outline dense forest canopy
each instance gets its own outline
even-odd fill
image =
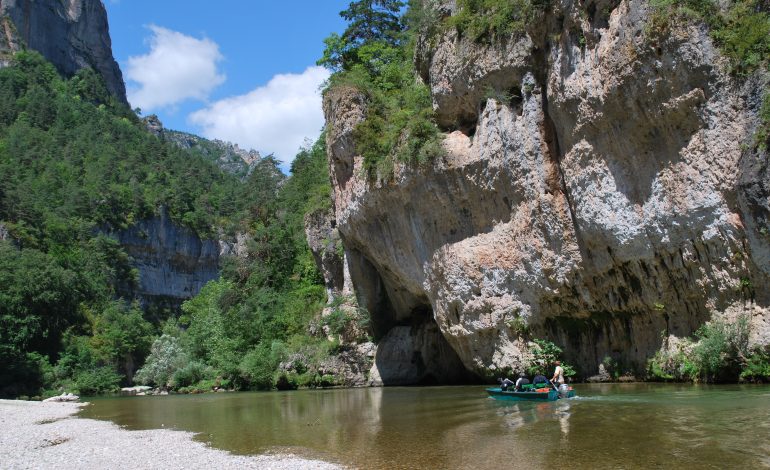
[[[66,81],[37,52],[16,53],[10,66],[0,71],[0,298],[0,395],[36,394],[61,388],[87,394],[113,390],[120,384],[127,385],[152,349],[153,341],[164,332],[179,340],[193,368],[202,363],[208,378],[237,379],[241,358],[259,345],[306,334],[304,329],[323,296],[323,287],[303,236],[302,217],[308,205],[328,205],[328,182],[323,146],[317,145],[301,152],[292,166],[292,177],[286,180],[272,156],[256,161],[249,175],[240,178],[221,170],[211,159],[178,147],[148,132],[139,117],[109,96],[99,75],[87,68]],[[190,228],[203,238],[236,233],[247,234],[248,256],[224,261],[223,276],[187,305],[180,319],[171,316],[166,324],[150,323],[134,298],[118,298],[119,286],[137,285],[139,274],[118,242],[107,234],[158,214],[163,209],[178,224]],[[206,329],[219,322],[228,329],[215,332]]]

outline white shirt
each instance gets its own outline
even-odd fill
[[[558,376],[557,377],[556,381],[561,384],[565,383],[564,382],[563,372],[563,368],[560,366],[556,366],[554,374],[554,376]]]

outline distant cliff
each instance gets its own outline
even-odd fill
[[[125,86],[120,68],[113,57],[106,10],[101,0],[1,0],[0,5],[0,56],[5,56],[26,46],[41,53],[44,57],[55,65],[59,72],[66,76],[71,76],[84,67],[91,67],[102,75],[111,94],[123,102],[127,103]]]
[[[186,300],[195,296],[206,283],[219,277],[220,240],[203,240],[192,231],[173,222],[164,209],[159,216],[139,222],[127,229],[111,233],[131,258],[131,264],[139,271],[140,279],[138,288],[123,292],[124,295],[138,297],[145,306],[163,307],[175,310]]]
[[[444,351],[447,342],[468,370],[489,377],[501,369],[520,366],[527,359],[529,338],[546,338],[557,342],[585,377],[598,373],[607,357],[643,376],[647,360],[664,347],[692,334],[709,319],[744,317],[751,323],[751,344],[770,344],[770,245],[767,228],[770,212],[767,155],[755,137],[766,79],[761,73],[737,79],[705,25],[696,22],[671,23],[668,31],[656,34],[649,1],[625,0],[617,2],[555,2],[523,31],[483,43],[448,27],[418,41],[417,69],[430,90],[438,123],[444,134],[445,157],[422,165],[396,164],[393,178],[369,178],[355,140],[355,126],[367,117],[367,95],[347,85],[327,91],[324,104],[335,213],[329,225],[336,228],[345,248],[346,268],[360,304],[369,311],[380,342],[377,363],[387,361],[379,352],[406,344],[401,330],[411,324],[410,348],[418,358],[423,350]],[[411,361],[445,379],[448,362]],[[458,1],[431,2],[445,18],[457,15]]]

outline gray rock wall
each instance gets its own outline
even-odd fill
[[[127,103],[125,86],[120,68],[113,57],[106,10],[101,0],[1,0],[0,5],[0,16],[10,18],[12,24],[6,21],[2,22],[3,33],[0,37],[0,52],[10,52],[18,50],[24,45],[39,52],[48,60],[65,76],[71,76],[84,67],[91,67],[102,75],[111,94],[123,102]]]
[[[206,283],[219,277],[218,267],[220,252],[220,242],[216,240],[202,240],[192,231],[174,224],[164,210],[159,217],[139,222],[128,229],[110,234],[116,238],[132,260],[132,265],[139,270],[141,280],[137,291],[126,294],[136,295],[147,305],[163,306],[174,309],[180,307],[182,302],[196,295]]]
[[[537,337],[555,340],[586,377],[595,374],[607,356],[638,372],[668,338],[688,336],[711,317],[746,315],[751,319],[751,342],[770,343],[770,300],[767,160],[753,145],[762,77],[739,81],[726,73],[726,65],[704,27],[694,24],[678,26],[660,38],[648,34],[648,2],[626,0],[597,8],[564,0],[520,36],[489,45],[473,43],[451,31],[418,49],[417,61],[421,77],[430,85],[439,122],[446,131],[447,156],[424,168],[397,166],[393,180],[369,180],[353,145],[352,130],[366,113],[365,98],[349,87],[330,91],[325,98],[327,142],[334,193],[336,225],[345,246],[352,280],[360,304],[367,306],[382,333],[409,322],[414,313],[430,309],[440,331],[467,369],[489,376],[501,368],[518,367],[528,354],[527,339]],[[500,92],[497,99],[488,97],[490,89]]]

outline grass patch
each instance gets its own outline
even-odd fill
[[[524,33],[528,24],[532,23],[538,15],[544,12],[550,5],[549,0],[457,0],[458,12],[447,20],[447,25],[456,28],[461,35],[466,35],[476,42],[487,43],[514,35],[519,35]]]
[[[725,9],[721,9],[715,0],[651,0],[653,12],[647,32],[662,38],[673,25],[694,21],[701,22],[709,28],[710,34],[723,55],[729,59],[732,74],[745,75],[767,65],[770,54],[770,16],[760,0],[740,0],[732,3]]]

